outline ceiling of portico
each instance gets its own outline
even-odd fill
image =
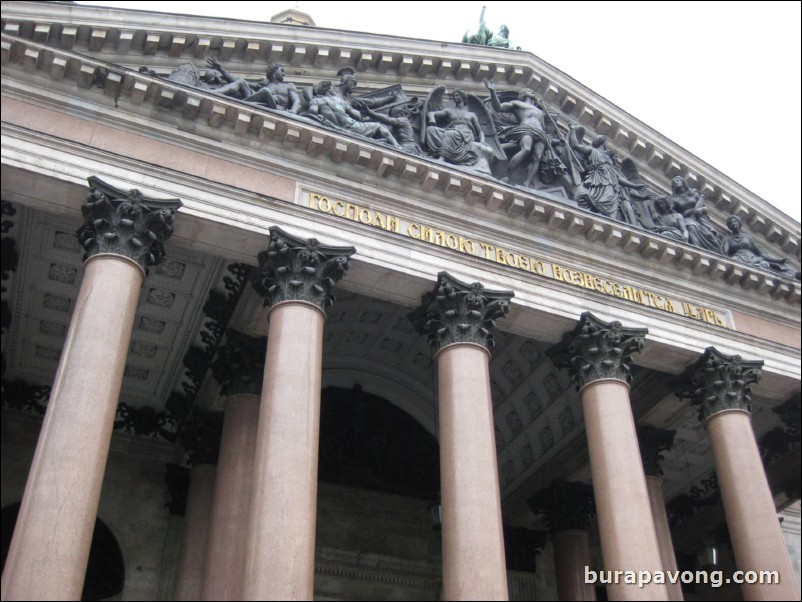
[[[19,264],[9,292],[13,323],[3,341],[7,378],[19,378],[36,384],[50,384],[57,366],[82,278],[82,250],[74,234],[81,223],[76,219],[39,212],[16,205],[11,235],[17,242]],[[141,292],[124,378],[125,402],[133,406],[156,405],[166,399],[183,370],[181,361],[204,317],[202,309],[208,289],[216,284],[225,265],[221,259],[188,252],[168,245],[168,260],[152,270]]]

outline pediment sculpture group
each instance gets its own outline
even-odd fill
[[[775,256],[759,246],[752,235],[742,231],[742,219],[732,214],[726,221],[729,233],[720,233],[709,217],[704,194],[689,185],[681,175],[672,179],[670,195],[653,192],[641,180],[635,163],[630,157],[620,161],[602,134],[586,142],[584,128],[572,122],[566,133],[557,126],[557,113],[549,110],[530,88],[499,92],[492,80],[483,80],[489,95],[485,100],[457,88],[449,94],[444,85],[436,85],[424,99],[407,96],[399,84],[363,95],[353,94],[358,84],[355,69],[346,66],[337,71],[338,83],[326,80],[301,89],[286,81],[284,67],[276,62],[267,66],[266,77],[254,83],[233,76],[212,56],[203,72],[191,64],[182,65],[168,76],[167,80],[196,87],[272,111],[280,111],[352,136],[382,143],[399,151],[449,164],[454,168],[489,177],[526,190],[536,190],[603,216],[775,273],[783,277],[800,280],[800,273],[784,258]],[[156,74],[145,67],[140,70]]]

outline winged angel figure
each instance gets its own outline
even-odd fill
[[[445,86],[439,85],[430,92],[424,104],[421,131],[421,143],[428,152],[435,157],[457,166],[467,166],[474,171],[492,176],[490,164],[493,157],[501,161],[507,160],[498,139],[492,119],[483,103],[479,98],[456,88],[451,95],[453,106],[445,106],[444,101],[446,90]]]
[[[627,158],[619,169],[616,154],[607,148],[607,138],[602,135],[597,136],[589,146],[583,143],[584,131],[583,127],[572,124],[569,130],[569,141],[571,149],[581,158],[583,182],[589,196],[586,208],[616,220],[651,229],[655,224],[652,214],[651,201],[652,195],[645,191],[647,185],[642,183],[634,162]],[[638,202],[636,210],[633,200]]]

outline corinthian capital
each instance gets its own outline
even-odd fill
[[[267,337],[253,337],[232,329],[228,329],[225,344],[217,350],[217,358],[211,365],[212,373],[215,379],[221,386],[221,394],[227,397],[242,394],[260,395],[263,381],[267,341]]]
[[[349,268],[349,259],[357,250],[353,247],[340,247],[324,246],[316,238],[303,239],[292,236],[278,227],[271,227],[270,232],[270,241],[267,250],[258,254],[259,267],[253,284],[258,293],[263,296],[265,305],[273,305],[285,301],[305,301],[313,304],[324,310],[334,302],[333,288]]]
[[[475,343],[490,349],[495,345],[490,330],[495,326],[495,319],[502,317],[509,311],[509,301],[515,294],[511,291],[494,291],[485,289],[482,284],[476,282],[469,284],[462,282],[445,272],[440,272],[434,291],[423,294],[421,307],[407,315],[421,334],[426,334],[431,345],[437,350],[454,343]]]
[[[219,452],[223,421],[223,412],[203,410],[196,409],[183,425],[179,434],[179,442],[181,446],[187,452],[187,460],[190,465],[205,464],[217,464]]]
[[[585,312],[581,316],[576,328],[571,332],[565,334],[562,343],[551,350],[549,354],[556,365],[561,368],[567,368],[580,389],[593,381],[604,379],[617,379],[627,382],[631,380],[631,354],[642,349],[648,329],[624,328],[618,320],[606,323],[593,316],[590,312]]]
[[[738,355],[728,356],[720,352],[713,347],[709,347],[699,359],[685,371],[675,392],[680,399],[688,399],[699,411],[699,418],[702,422],[717,412],[730,409],[739,409],[750,411],[751,391],[749,385],[760,380],[763,361],[745,361]]]
[[[527,501],[534,514],[544,514],[546,522],[551,533],[567,530],[576,529],[589,531],[595,515],[595,506],[592,486],[585,483],[556,479],[545,489],[540,491]]]
[[[648,476],[653,476],[658,477],[662,475],[661,464],[663,460],[663,452],[670,451],[673,445],[676,431],[663,429],[650,425],[638,424],[636,428],[640,451],[644,468],[644,473]]]
[[[771,409],[782,420],[786,433],[799,441],[802,428],[800,424],[800,393],[798,392],[781,404]]]
[[[90,190],[87,201],[82,207],[82,214],[85,221],[76,234],[85,251],[84,260],[94,255],[105,253],[117,254],[133,260],[147,271],[148,267],[159,264],[165,256],[164,243],[172,234],[176,210],[182,206],[180,199],[157,199],[146,197],[137,189],[125,191],[114,187],[93,176],[88,179]]]

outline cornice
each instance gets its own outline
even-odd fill
[[[68,3],[3,2],[3,32],[62,48],[117,55],[113,62],[136,65],[174,59],[170,64],[204,58],[211,49],[236,72],[260,74],[270,60],[284,63],[295,72],[309,74],[320,69],[330,75],[343,66],[351,66],[364,75],[388,83],[418,84],[429,90],[434,82],[481,88],[483,78],[494,78],[502,85],[533,88],[546,103],[593,132],[607,136],[614,147],[636,159],[644,172],[650,171],[668,181],[678,174],[706,195],[708,202],[722,212],[738,215],[750,230],[797,259],[800,253],[798,223],[679,146],[553,66],[530,53],[455,43],[447,43],[348,31],[162,13],[78,6]]]
[[[304,155],[314,159],[326,157],[334,163],[372,172],[379,178],[396,181],[402,187],[417,186],[426,194],[444,194],[453,199],[553,231],[562,230],[572,237],[583,237],[587,242],[666,265],[673,264],[714,281],[720,281],[794,304],[800,304],[800,285],[732,260],[582,210],[538,194],[532,194],[458,170],[444,164],[396,152],[391,148],[344,135],[282,113],[268,111],[76,53],[31,40],[2,35],[2,62],[62,83],[72,81],[85,91],[102,85],[96,92],[140,106],[170,110],[170,114],[257,141],[280,144],[283,152],[292,153],[302,164]]]

